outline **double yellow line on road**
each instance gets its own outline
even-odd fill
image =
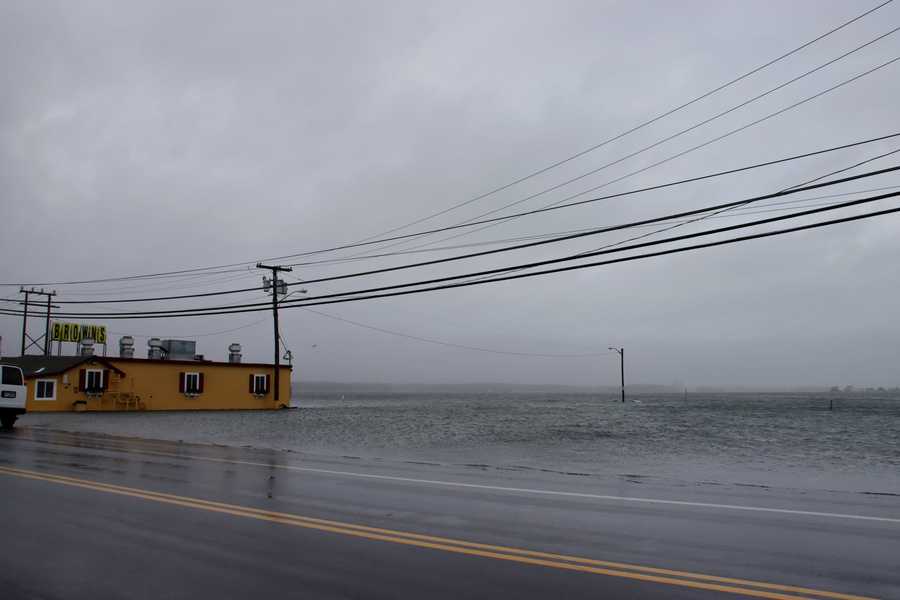
[[[614,562],[453,539],[353,524],[200,499],[16,468],[0,466],[0,474],[60,484],[174,505],[367,539],[480,557],[669,585],[776,600],[826,599],[847,600],[874,600],[867,597],[799,587]]]

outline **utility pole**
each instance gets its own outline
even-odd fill
[[[55,291],[51,294],[47,295],[45,323],[44,345],[43,352],[45,356],[49,356],[51,351],[50,336],[50,326],[51,304],[51,299],[52,295],[55,295]]]
[[[291,272],[293,268],[276,265],[266,265],[262,263],[257,263],[257,268],[271,270],[272,274],[271,286],[273,319],[274,327],[274,399],[277,405],[280,399],[280,342],[278,312],[278,295],[286,293],[286,283],[278,278],[278,272],[283,271]],[[269,285],[264,276],[264,290]]]
[[[21,347],[21,355],[24,356],[28,348],[34,345],[38,345],[41,340],[32,338],[27,332],[27,327],[29,300],[30,295],[42,295],[47,297],[45,321],[45,332],[43,338],[43,342],[42,353],[47,357],[50,353],[51,346],[50,341],[50,322],[51,308],[57,308],[59,307],[51,304],[51,298],[57,294],[55,290],[47,292],[42,287],[39,291],[33,287],[29,289],[20,288],[20,293],[24,293],[25,297],[23,313],[22,338]]]
[[[624,347],[617,348],[613,347],[609,347],[608,349],[614,351],[619,354],[620,360],[621,389],[621,402],[624,403],[625,401],[625,385],[624,362]]]
[[[22,328],[21,347],[21,356],[25,355],[26,346],[27,328],[28,309],[29,299],[29,291],[20,288],[20,293],[25,293]]]

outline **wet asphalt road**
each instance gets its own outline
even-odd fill
[[[590,478],[343,457],[313,456],[287,452],[195,445],[20,428],[0,435],[0,485],[4,522],[0,542],[0,597],[5,598],[454,598],[601,598],[828,597],[781,586],[883,598],[900,598],[900,497],[642,480],[626,477]],[[634,498],[676,501],[681,503],[647,503]]]

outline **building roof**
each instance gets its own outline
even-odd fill
[[[88,356],[57,356],[28,355],[24,356],[4,358],[0,359],[0,363],[20,367],[26,377],[61,374],[90,361],[97,362],[123,375],[123,371],[116,367],[103,357],[94,355]]]
[[[127,358],[126,357],[104,357],[111,362],[116,363],[136,363],[145,364],[149,363],[158,364],[173,364],[198,367],[203,366],[221,366],[238,368],[245,367],[266,368],[270,369],[274,368],[274,363],[268,363],[240,362],[236,363],[224,361],[202,360],[157,359],[134,357]],[[292,364],[282,363],[278,366],[282,368],[292,370]]]
[[[21,357],[10,357],[0,359],[0,363],[17,366],[22,369],[25,377],[33,377],[45,375],[53,375],[63,373],[79,366],[86,362],[93,360],[123,375],[124,373],[117,365],[127,368],[127,363],[194,366],[193,367],[213,366],[266,368],[271,369],[274,365],[270,363],[250,363],[244,362],[236,363],[205,360],[155,360],[139,358],[105,357],[96,355],[86,356],[57,356],[28,355]],[[292,370],[292,364],[281,364],[280,368]]]

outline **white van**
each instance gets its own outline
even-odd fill
[[[26,412],[26,397],[27,393],[22,370],[18,366],[0,365],[0,426],[6,430],[12,428],[18,416]]]

